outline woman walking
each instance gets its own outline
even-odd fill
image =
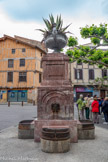
[[[91,107],[92,105],[93,118],[93,122],[98,124],[99,122],[99,115],[98,117],[99,111],[99,104],[97,100],[97,97],[95,97],[94,100],[94,102],[93,100]]]

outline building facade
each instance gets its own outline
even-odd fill
[[[98,85],[93,85],[89,83],[95,82],[93,81],[97,78],[102,78],[106,76],[108,76],[108,69],[100,69],[95,65],[91,65],[82,63],[78,64],[75,61],[74,63],[70,63],[70,76],[72,83],[72,84],[74,88],[74,100],[76,101],[79,97],[80,94],[83,94],[84,97],[88,95],[89,94],[90,96],[97,95],[99,97],[103,97],[103,98],[108,95],[108,91],[105,89],[101,89],[100,87],[100,90]],[[105,82],[106,85],[108,85],[108,79],[106,79]]]
[[[17,36],[12,37],[5,35],[3,36],[5,37],[0,38],[0,102],[8,102],[6,101],[15,102],[19,102],[23,101],[28,102],[36,101],[37,97],[37,87],[40,85],[42,77],[42,71],[41,60],[42,56],[46,54],[47,52],[46,47],[45,49],[44,45],[37,41]]]
[[[99,84],[94,84],[93,86],[94,81],[96,78],[100,78],[107,77],[105,81],[104,82],[105,85],[108,85],[108,69],[101,69],[97,67],[99,66],[82,63],[79,63],[79,64],[76,62],[72,63],[70,63],[69,66],[69,73],[72,84],[74,88],[74,100],[76,101],[79,97],[80,94],[83,94],[84,97],[88,95],[89,94],[91,96],[97,95],[99,97],[103,97],[108,96],[108,87],[107,89],[105,88],[99,87]],[[88,44],[83,44],[83,46],[89,46],[91,49],[95,46],[91,43],[86,43]],[[105,49],[105,47],[102,49],[101,47],[98,49],[104,50],[108,50],[107,46]]]

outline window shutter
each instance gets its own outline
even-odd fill
[[[91,70],[89,68],[89,79],[91,79]]]
[[[89,69],[89,79],[94,79],[94,70],[93,69]]]
[[[9,82],[13,82],[13,72],[8,72],[7,75],[7,81]]]
[[[83,79],[83,72],[81,68],[80,71],[80,79]]]
[[[107,69],[102,69],[102,77],[106,77],[108,76],[107,73]],[[108,78],[106,78],[106,79],[107,79]]]
[[[74,69],[75,80],[76,78],[77,80],[77,69]]]
[[[94,70],[92,70],[92,78],[94,81]]]
[[[102,77],[104,77],[104,72],[102,68]]]

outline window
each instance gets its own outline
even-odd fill
[[[27,73],[25,72],[19,72],[19,82],[26,82],[27,80]]]
[[[41,79],[42,75],[39,73],[39,83],[41,83],[41,82],[42,77]]]
[[[21,97],[24,98],[25,96],[25,92],[21,92]]]
[[[14,98],[15,96],[15,92],[12,92],[11,94],[11,98]]]
[[[26,52],[26,49],[24,48],[22,48],[22,52]]]
[[[7,82],[13,82],[13,72],[8,72],[7,75]]]
[[[25,66],[25,59],[20,59],[20,66]]]
[[[9,68],[13,67],[14,60],[13,59],[9,59],[8,62],[8,66]]]
[[[107,74],[107,69],[102,69],[102,78],[103,76],[106,80],[108,75]]]
[[[94,80],[94,69],[89,69],[89,79]]]
[[[40,53],[41,57],[42,57],[42,55],[44,54]]]
[[[82,69],[75,69],[75,79],[83,79],[83,73]]]
[[[12,54],[15,54],[15,49],[12,49]]]
[[[42,61],[40,61],[40,68],[42,68]]]

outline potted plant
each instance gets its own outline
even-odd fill
[[[63,20],[61,18],[61,14],[59,17],[58,15],[55,22],[54,18],[52,14],[50,15],[49,16],[49,20],[45,19],[43,19],[44,22],[46,26],[46,29],[42,30],[43,29],[37,29],[43,33],[43,37],[44,37],[42,41],[42,42],[44,41],[46,47],[54,50],[54,52],[60,52],[60,51],[67,43],[68,37],[67,39],[66,33],[67,33],[71,33],[69,32],[70,31],[66,32],[66,30],[70,25],[70,24],[67,26],[63,28]]]

